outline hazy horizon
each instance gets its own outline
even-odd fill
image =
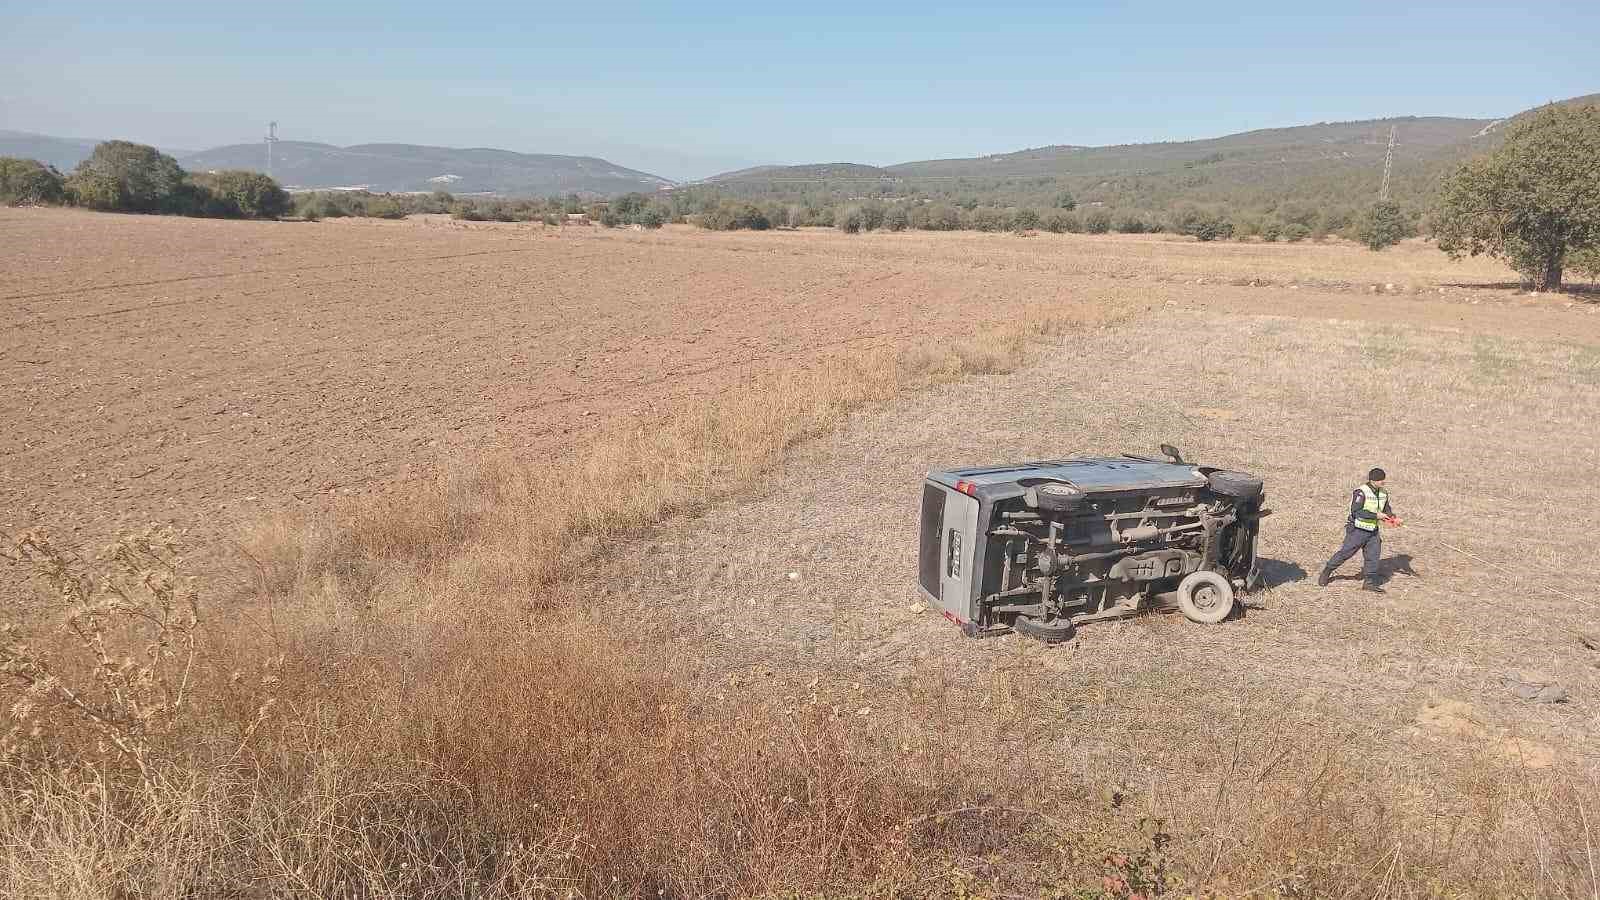
[[[177,2],[135,11],[107,2],[11,11],[12,48],[0,63],[0,128],[85,139],[123,138],[192,151],[261,140],[269,120],[278,120],[280,138],[338,145],[391,142],[593,156],[680,181],[759,164],[854,162],[884,165],[914,160],[977,156],[1056,144],[1101,145],[1199,139],[1265,128],[1413,115],[1489,118],[1600,89],[1600,69],[1589,41],[1600,22],[1600,6],[1572,4],[1485,13],[1439,5],[1383,6],[1363,2],[1315,13],[1254,4],[1217,13],[1174,4],[1063,9],[1021,6],[977,12],[934,5],[823,6],[772,12],[711,3],[685,13],[628,4],[583,9],[492,3],[439,7],[412,3],[319,5],[288,1],[263,10]],[[1539,37],[1505,47],[1505,33]]]

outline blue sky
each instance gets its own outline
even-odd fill
[[[596,155],[673,178],[697,177],[748,164],[849,161],[885,164],[916,159],[977,155],[1051,144],[1101,144],[1198,138],[1257,128],[1409,114],[1494,117],[1549,100],[1600,91],[1600,2],[1477,6],[1418,3],[1185,3],[948,5],[936,3],[697,4],[457,2],[362,2],[46,3],[0,0],[0,20],[8,25],[0,62],[0,128],[82,137],[121,137],[189,150],[259,139],[274,118],[284,138],[342,144],[393,141]]]

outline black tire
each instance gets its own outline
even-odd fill
[[[1072,486],[1057,482],[1038,484],[1035,488],[1038,506],[1042,511],[1063,513],[1076,511],[1081,506],[1083,495],[1079,490]]]
[[[1178,607],[1185,617],[1199,624],[1216,624],[1227,618],[1235,607],[1235,596],[1231,583],[1222,574],[1208,570],[1201,570],[1190,574],[1181,581],[1177,590]]]
[[[1207,474],[1208,485],[1211,491],[1222,496],[1243,500],[1253,500],[1263,495],[1264,483],[1260,477],[1240,472],[1219,470]]]
[[[1013,622],[1013,629],[1019,633],[1026,635],[1047,644],[1055,644],[1071,639],[1075,633],[1075,627],[1066,619],[1039,620],[1025,615],[1018,615]]]

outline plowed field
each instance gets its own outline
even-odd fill
[[[835,353],[937,340],[1042,307],[1066,318],[1093,319],[1162,304],[1447,324],[1470,314],[1483,327],[1539,336],[1600,324],[1580,304],[1516,296],[1504,287],[1511,274],[1486,261],[1454,265],[1420,243],[1377,256],[1347,245],[1203,245],[1156,238],[936,234],[847,236],[827,231],[713,235],[681,227],[649,232],[530,226],[468,226],[443,220],[258,223],[109,215],[56,210],[0,210],[0,528],[42,523],[100,534],[120,524],[159,520],[215,534],[270,507],[386,488],[423,474],[448,455],[486,448],[554,453],[596,431],[646,422],[679,401],[779,365],[821,365]]]

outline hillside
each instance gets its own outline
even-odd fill
[[[1217,168],[1266,164],[1300,164],[1383,158],[1391,125],[1402,131],[1408,154],[1419,158],[1467,139],[1493,120],[1407,117],[1403,118],[1332,123],[1253,131],[1204,140],[1093,147],[1064,146],[1037,148],[979,158],[912,162],[888,167],[901,177],[1024,175],[1120,175],[1158,172],[1175,168]]]
[[[653,191],[673,185],[669,179],[622,167],[595,157],[519,153],[495,149],[461,149],[404,144],[364,144],[344,148],[318,143],[280,140],[274,147],[273,175],[288,188],[324,188],[361,187],[377,192],[431,191],[441,189],[459,193],[489,193],[523,196],[563,195],[570,193],[610,195],[636,191]],[[190,171],[221,169],[265,170],[265,149],[260,143],[223,146],[184,157],[179,162]]]
[[[1390,193],[1403,204],[1420,207],[1447,166],[1496,146],[1507,120],[1411,116],[1259,130],[1200,140],[1096,147],[1057,145],[973,158],[921,160],[883,167],[849,165],[760,167],[719,175],[696,185],[739,197],[824,203],[846,197],[921,198],[1006,206],[1050,206],[1063,191],[1080,203],[1154,212],[1187,203],[1216,204],[1244,210],[1271,210],[1284,203],[1341,206],[1378,193],[1392,127],[1396,136]],[[1589,95],[1560,102],[1594,103],[1600,95]]]

